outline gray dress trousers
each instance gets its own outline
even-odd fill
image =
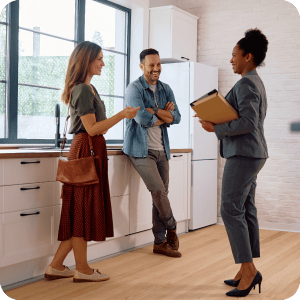
[[[257,175],[264,165],[268,156],[267,146],[264,134],[263,124],[266,116],[267,106],[267,99],[265,89],[262,81],[255,70],[249,72],[240,79],[226,96],[226,100],[239,112],[239,119],[230,122],[214,126],[216,135],[220,142],[220,152],[221,156],[227,159],[225,165],[222,184],[221,215],[224,222],[229,239],[235,263],[251,262],[253,258],[260,256],[259,235],[259,227],[257,217],[257,211],[255,205],[255,192]]]

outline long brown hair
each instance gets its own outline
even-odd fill
[[[85,41],[78,44],[74,49],[70,57],[65,80],[65,85],[61,100],[68,105],[70,101],[70,97],[72,92],[72,88],[79,83],[83,83],[86,79],[88,72],[89,65],[96,60],[102,48],[98,45],[89,41]]]

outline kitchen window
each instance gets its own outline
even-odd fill
[[[105,66],[100,77],[94,76],[92,83],[97,89],[106,106],[107,118],[123,109],[125,88],[128,84],[129,54],[130,10],[107,1],[93,0],[19,0],[8,4],[1,14],[0,23],[0,139],[3,143],[16,144],[24,143],[29,144],[54,144],[54,139],[56,128],[54,114],[56,104],[60,103],[60,134],[62,134],[67,113],[67,108],[61,101],[61,96],[64,86],[65,77],[69,58],[74,48],[80,41],[87,40],[99,44],[103,49]],[[122,143],[124,138],[124,122],[121,122],[109,130],[105,137],[108,143]],[[68,134],[67,139],[71,140],[72,136]]]

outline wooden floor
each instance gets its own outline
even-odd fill
[[[215,225],[180,236],[180,250],[182,254],[182,258],[172,258],[152,253],[152,246],[145,247],[122,255],[92,264],[92,268],[99,268],[101,272],[109,274],[112,278],[108,281],[99,283],[73,283],[72,279],[64,279],[52,281],[43,280],[5,292],[10,298],[21,300],[68,300],[92,300],[107,299],[111,300],[162,299],[182,300],[197,299],[209,300],[236,299],[225,296],[226,292],[232,289],[224,284],[222,280],[232,278],[238,270],[240,265],[235,265],[233,259],[225,229],[223,225]],[[282,300],[291,297],[299,287],[300,281],[300,233],[284,232],[265,230],[261,230],[261,258],[254,260],[257,268],[263,275],[262,291],[259,295],[258,288],[252,290],[247,299],[255,299]]]

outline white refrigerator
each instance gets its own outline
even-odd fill
[[[217,168],[218,146],[217,139],[215,134],[206,132],[198,121],[198,118],[192,118],[196,114],[190,107],[190,103],[214,89],[218,89],[218,68],[195,62],[181,62],[177,63],[163,64],[160,80],[170,85],[174,93],[176,102],[181,114],[181,120],[180,124],[170,126],[168,133],[170,141],[170,148],[177,149],[192,148],[191,185],[191,193],[189,229],[194,230],[217,223]]]

